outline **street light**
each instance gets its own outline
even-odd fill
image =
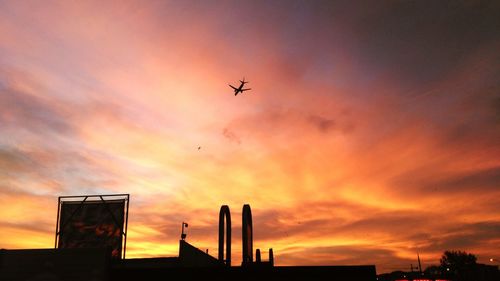
[[[188,224],[184,222],[182,222],[182,227],[181,240],[185,240],[186,236],[185,232],[184,234],[184,228],[186,227],[187,229],[188,225]]]

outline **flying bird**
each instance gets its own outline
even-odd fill
[[[249,83],[249,81],[245,81],[245,78],[242,79],[244,80],[239,80],[241,83],[239,87],[237,88],[229,84],[229,85],[234,91],[235,96],[239,93],[243,93],[244,91],[251,90],[251,88],[245,89],[243,89],[244,85],[247,83]]]

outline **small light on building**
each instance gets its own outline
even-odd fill
[[[185,240],[186,236],[187,236],[184,231],[185,226],[187,229],[188,225],[188,224],[184,222],[182,222],[182,229],[181,236],[181,240]]]

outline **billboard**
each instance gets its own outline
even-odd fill
[[[120,258],[122,254],[122,244],[123,240],[125,217],[126,199],[105,200],[101,198],[101,200],[87,201],[64,201],[60,202],[60,209],[58,225],[58,239],[57,248],[107,248],[111,250],[112,257],[116,258]]]

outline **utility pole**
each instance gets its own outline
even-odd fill
[[[418,264],[420,275],[423,275],[422,270],[420,258],[418,253],[417,252]]]

